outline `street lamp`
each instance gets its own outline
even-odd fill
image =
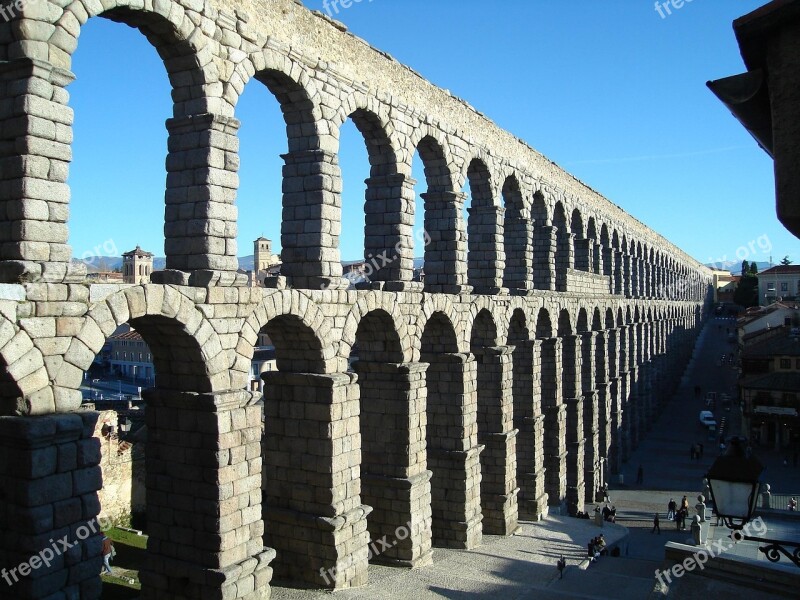
[[[732,438],[727,454],[717,458],[706,475],[717,514],[724,520],[726,527],[740,531],[751,518],[756,507],[760,482],[760,476],[763,470],[761,463],[754,456],[746,457],[740,438]]]
[[[768,544],[758,548],[770,562],[779,562],[781,553],[800,568],[800,543],[784,541],[748,536],[742,531],[753,516],[756,506],[760,484],[760,476],[763,470],[761,463],[750,453],[745,453],[741,438],[731,438],[727,453],[717,458],[706,475],[710,492],[718,517],[722,518],[726,526],[734,531],[731,535],[734,539],[753,541]]]

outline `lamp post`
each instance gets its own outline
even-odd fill
[[[734,531],[733,535],[739,540],[755,541],[768,544],[758,548],[770,562],[778,562],[782,554],[800,568],[800,543],[762,538],[745,535],[742,531],[751,519],[756,508],[760,486],[760,476],[764,468],[755,456],[745,454],[741,438],[732,438],[726,454],[717,458],[706,475],[710,492],[718,517],[722,519],[725,525]]]

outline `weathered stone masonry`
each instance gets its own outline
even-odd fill
[[[140,331],[155,355],[158,388],[148,391],[147,498],[150,562],[142,574],[144,599],[264,598],[273,575],[337,589],[366,582],[369,540],[399,542],[371,560],[417,568],[436,560],[435,547],[475,548],[485,533],[509,535],[521,518],[539,519],[568,507],[579,511],[637,444],[679,378],[707,309],[709,272],[685,254],[468,106],[329,21],[291,1],[64,0],[31,2],[10,22],[0,25],[0,444],[0,568],[15,569],[20,580],[0,588],[3,598],[98,598],[99,537],[77,538],[100,511],[96,493],[101,484],[94,415],[79,412],[82,375],[115,327],[127,321]],[[165,217],[167,269],[146,286],[87,285],[67,243],[72,112],[69,103],[70,63],[83,23],[100,16],[137,27],[161,55],[173,86],[174,116],[169,120]],[[236,271],[237,101],[246,85],[266,85],[282,106],[287,127],[282,206],[282,277],[274,290],[248,289]],[[344,292],[339,251],[342,185],[337,157],[339,128],[349,117],[365,137],[372,167],[365,194],[365,256],[389,259],[365,289]],[[264,398],[245,390],[254,347],[263,329],[276,344],[278,371],[266,374]],[[65,535],[76,544],[46,567],[18,569],[49,542]],[[411,161],[417,149],[426,169],[425,215],[415,215]],[[425,284],[412,282],[413,256],[425,253]],[[414,221],[423,219],[430,242],[414,249]],[[468,223],[462,220],[466,183],[472,192]],[[349,372],[348,357],[356,344],[359,360]]]

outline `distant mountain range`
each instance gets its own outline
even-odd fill
[[[729,271],[734,275],[741,275],[741,268],[742,260],[737,261],[724,261],[716,263],[708,263],[704,265],[710,268]],[[756,261],[759,273],[770,268],[770,263],[765,261],[761,262]]]

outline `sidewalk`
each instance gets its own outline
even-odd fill
[[[388,600],[448,598],[453,599],[491,598],[539,599],[577,597],[609,597],[602,594],[594,596],[587,590],[587,595],[575,596],[571,590],[585,577],[587,542],[601,532],[609,545],[622,541],[628,532],[624,527],[607,523],[600,529],[593,521],[559,516],[535,523],[523,522],[518,533],[510,537],[484,536],[482,546],[470,551],[434,548],[434,565],[415,570],[369,565],[369,585],[355,589],[338,591],[335,596],[342,599]],[[279,582],[272,582],[272,599],[307,600],[329,597],[330,593],[317,590],[302,590],[280,587]],[[568,566],[561,581],[555,564],[562,555]],[[595,569],[603,563],[621,560],[613,557],[603,557],[588,569]],[[652,589],[652,581],[648,581],[648,589]]]

